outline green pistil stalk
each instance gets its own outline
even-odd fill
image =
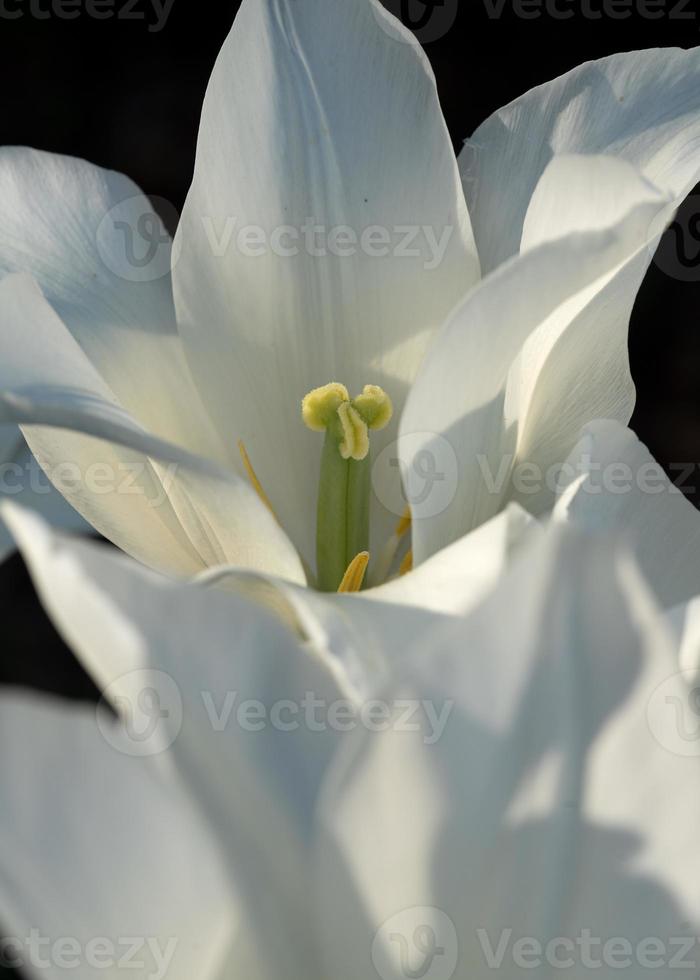
[[[302,402],[302,415],[306,425],[316,431],[325,431],[317,506],[317,586],[322,591],[337,591],[348,567],[359,554],[368,551],[369,539],[370,465],[369,442],[369,429],[379,429],[387,424],[392,415],[391,400],[378,386],[365,386],[362,393],[351,401],[345,387],[336,382],[310,392]]]
[[[322,454],[317,507],[317,583],[319,590],[329,592],[337,590],[350,563],[360,552],[368,550],[369,538],[369,453],[363,460],[344,459],[339,450],[340,437],[336,425],[330,424],[327,430]]]

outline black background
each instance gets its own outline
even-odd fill
[[[128,174],[147,192],[181,207],[191,178],[200,107],[211,68],[236,12],[238,2],[175,0],[165,26],[157,31],[151,0],[139,0],[128,9],[125,0],[115,0],[114,17],[99,20],[89,16],[84,0],[73,0],[72,19],[63,19],[49,0],[0,0],[0,144],[24,144],[81,157]],[[655,20],[645,16],[641,0],[617,1],[590,0],[588,12],[578,0],[556,0],[564,18],[528,2],[526,20],[512,0],[505,0],[500,16],[490,16],[495,0],[448,0],[427,10],[421,0],[403,0],[410,19],[427,18],[425,48],[435,71],[445,114],[456,149],[487,115],[534,85],[561,74],[581,62],[622,50],[669,45],[691,47],[700,42],[700,13],[692,2],[657,4]],[[638,405],[632,425],[664,465],[700,461],[700,232],[693,236],[700,207],[690,198],[682,219],[691,257],[698,252],[698,264],[680,279],[653,264],[638,299],[629,335],[633,372],[638,388]],[[0,683],[30,685],[80,698],[92,698],[95,691],[53,631],[38,604],[19,557],[0,567],[1,628]],[[386,0],[395,13],[401,0]]]

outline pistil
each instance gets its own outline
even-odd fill
[[[347,571],[357,556],[368,551],[369,540],[370,457],[369,446],[369,429],[382,429],[391,420],[392,408],[390,399],[379,386],[367,385],[356,398],[351,399],[345,386],[334,382],[310,392],[302,401],[302,416],[306,426],[315,431],[325,431],[318,492],[316,553],[317,561],[317,586],[322,591],[335,591],[341,586]]]

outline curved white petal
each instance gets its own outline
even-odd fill
[[[17,427],[0,427],[6,428],[12,433],[13,449],[4,456],[0,447],[0,500],[6,498],[13,502],[37,511],[54,527],[67,531],[89,533],[90,527],[78,513],[52,485],[29,450]],[[0,561],[15,550],[15,542],[4,526],[0,530]]]
[[[624,533],[645,575],[663,606],[670,607],[690,598],[700,592],[700,513],[666,475],[644,445],[631,430],[613,421],[599,420],[586,427],[561,472],[561,493],[553,513],[554,518],[589,531]]]
[[[631,164],[614,156],[574,154],[565,154],[553,157],[546,167],[536,186],[525,215],[519,251],[525,251],[547,241],[553,241],[576,232],[603,230],[617,224],[635,207],[645,201],[652,203],[659,199],[662,192]]]
[[[99,975],[112,980],[123,975],[129,952],[133,954],[131,969],[140,968],[139,976],[216,980],[238,923],[236,907],[221,854],[189,798],[173,784],[159,779],[149,759],[133,757],[108,743],[96,723],[94,710],[54,700],[5,693],[0,696],[0,780],[3,786],[0,813],[0,916],[3,928],[3,964],[20,966],[22,976],[60,978],[68,973],[83,980]]]
[[[509,375],[506,415],[518,421],[517,460],[535,464],[543,474],[564,460],[581,427],[592,418],[614,418],[627,423],[634,408],[635,391],[629,367],[628,346],[629,321],[637,293],[651,261],[658,236],[672,216],[677,202],[671,202],[659,212],[639,243],[643,246],[631,259],[560,308],[526,342]],[[537,186],[526,215],[521,246],[522,250],[572,231],[604,228],[621,220],[638,202],[656,200],[660,192],[626,161],[610,156],[565,155],[552,158]],[[546,485],[520,502],[536,513],[551,508],[552,496]]]
[[[599,959],[598,976],[618,976],[607,940],[621,936],[629,945],[630,973],[643,970],[644,940],[659,936],[666,954],[658,976],[673,977],[674,937],[689,937],[693,950],[700,921],[697,896],[700,855],[696,843],[700,806],[700,760],[696,752],[682,755],[665,699],[686,696],[670,644],[633,564],[604,543],[551,535],[534,553],[523,557],[483,609],[433,645],[433,656],[418,655],[404,682],[386,689],[384,697],[397,706],[396,724],[382,733],[360,732],[346,743],[334,766],[321,811],[326,838],[318,857],[320,937],[326,948],[326,973],[342,980],[371,975],[401,976],[407,964],[418,970],[432,949],[434,969],[475,980],[533,972],[554,977],[558,968],[546,959],[548,943],[561,939],[570,946],[567,975],[583,980]],[[431,723],[426,705],[439,715],[450,706],[444,726]],[[415,707],[410,727],[401,709],[406,703]],[[586,961],[586,934],[598,942]],[[566,959],[567,947],[558,946],[548,954]],[[539,947],[513,945],[526,936]]]
[[[527,420],[512,410],[519,405],[520,375],[513,391],[510,372],[526,342],[547,331],[548,323],[576,304],[583,294],[602,283],[612,270],[643,249],[653,217],[668,204],[666,197],[649,198],[645,185],[639,204],[609,229],[569,235],[555,242],[543,242],[503,266],[476,287],[450,318],[427,355],[411,392],[399,428],[406,449],[400,451],[407,492],[416,518],[413,529],[415,558],[418,563],[494,515],[512,494],[511,471],[517,458],[519,433],[527,430]],[[595,345],[589,352],[577,328],[568,340],[566,332],[558,342],[565,346],[570,370],[577,368],[574,355],[584,353],[583,370],[588,360],[605,357],[609,349]],[[585,417],[600,402],[597,385],[577,389],[574,418]],[[559,414],[568,452],[579,434],[580,424],[572,431],[562,413],[566,392],[559,392],[563,404],[549,403],[550,413]],[[436,476],[433,491],[421,476],[427,455]],[[627,412],[627,399],[623,396],[616,403],[610,396],[605,403]],[[632,380],[623,374],[619,384],[624,394]],[[616,335],[607,341],[615,345]]]
[[[666,622],[676,640],[679,665],[688,681],[694,685],[700,680],[700,598],[696,596],[688,602],[681,603],[666,613]],[[697,699],[697,688],[693,688],[688,698],[689,720],[697,719],[700,703]],[[700,738],[700,728],[695,731],[695,738]],[[688,734],[692,740],[693,734],[692,728]]]
[[[159,758],[168,774],[171,760],[208,819],[232,868],[232,877],[245,904],[246,921],[239,940],[247,952],[235,947],[230,960],[247,976],[273,979],[281,975],[300,980],[314,976],[308,905],[298,900],[307,888],[308,852],[314,807],[320,784],[340,734],[333,722],[332,706],[340,701],[352,709],[347,693],[321,659],[300,645],[294,634],[254,604],[222,592],[169,582],[121,556],[86,542],[62,541],[34,516],[12,507],[7,515],[45,606],[57,626],[115,705],[137,713],[145,691],[155,690],[164,709],[144,746],[155,751],[169,745],[170,751]]]
[[[594,418],[611,418],[626,424],[634,409],[636,391],[629,367],[628,336],[631,311],[648,265],[644,248],[610,279],[586,305],[577,300],[574,305],[583,307],[575,316],[570,308],[558,311],[531,338],[512,367],[508,380],[507,415],[519,421],[515,465],[534,465],[538,476],[538,488],[512,484],[513,497],[536,515],[551,508],[553,501],[550,473],[555,471],[566,458],[582,427]]]
[[[512,504],[485,524],[430,558],[411,572],[396,578],[384,585],[355,594],[321,593],[274,579],[227,568],[213,569],[198,578],[199,584],[226,589],[249,597],[277,615],[310,644],[331,666],[335,665],[358,698],[376,692],[390,672],[405,665],[409,651],[424,639],[427,647],[435,630],[444,626],[449,617],[464,616],[479,604],[494,587],[516,553],[541,531],[541,525],[517,505]]]
[[[645,175],[653,183],[681,200],[692,188],[700,176],[700,47],[689,50],[667,48],[624,53],[581,65],[565,75],[533,89],[500,110],[479,127],[460,153],[460,169],[484,273],[492,270],[519,249],[526,213],[540,178],[553,157],[562,154],[606,154],[620,157]],[[554,228],[551,234],[556,235],[557,213],[552,213]],[[579,213],[583,216],[586,202],[581,203]]]
[[[193,385],[176,328],[172,296],[170,239],[152,204],[132,181],[120,174],[100,168],[82,160],[21,147],[0,148],[0,277],[15,272],[31,274],[87,356],[128,411],[144,426],[158,435],[203,456],[223,458],[222,450]]]
[[[0,282],[0,421],[20,423],[33,453],[52,480],[76,508],[99,531],[140,560],[164,570],[192,574],[223,560],[304,582],[305,578],[298,556],[281,529],[247,483],[201,459],[146,432],[123,407],[28,276],[11,275]],[[161,465],[151,461],[150,456],[164,461]]]
[[[204,105],[194,180],[176,237],[180,254],[173,276],[178,323],[199,388],[225,441],[232,446],[242,437],[281,518],[303,552],[312,553],[314,507],[321,441],[300,423],[299,401],[313,388],[337,379],[355,393],[368,383],[384,385],[399,409],[428,342],[453,306],[478,277],[478,263],[455,160],[427,60],[409,34],[374,0],[244,0],[215,68]],[[396,434],[390,427],[372,440],[378,450]]]

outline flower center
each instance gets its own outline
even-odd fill
[[[369,539],[370,462],[369,443],[369,429],[383,429],[390,421],[393,409],[389,396],[378,386],[366,385],[361,394],[351,399],[344,385],[334,382],[308,392],[302,403],[302,419],[311,430],[325,432],[318,491],[316,548],[317,568],[317,586],[322,591],[335,591],[345,584],[344,590],[358,591],[366,568]],[[350,578],[350,589],[346,584]]]

